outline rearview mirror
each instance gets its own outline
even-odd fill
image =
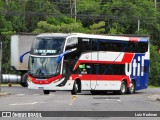
[[[26,54],[30,53],[30,51],[27,52],[21,55],[19,59],[20,63],[23,63],[23,59]]]

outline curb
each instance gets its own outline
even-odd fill
[[[160,98],[158,98],[155,100],[160,102]]]
[[[0,92],[0,96],[12,95],[10,94],[12,93],[4,92]]]
[[[151,94],[153,95],[149,95],[148,98],[155,101],[159,101],[160,103],[160,94]]]

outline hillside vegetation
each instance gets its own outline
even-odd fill
[[[0,0],[0,37],[3,42],[3,62],[2,66],[3,70],[3,73],[10,73],[14,72],[10,68],[10,35],[21,32],[37,33],[48,32],[61,32],[65,33],[74,32],[90,33],[97,34],[141,34],[150,36],[150,49],[151,53],[150,58],[151,58],[150,65],[150,85],[160,86],[160,74],[159,76],[160,68],[160,57],[157,52],[160,44],[160,5],[158,1],[152,0]]]

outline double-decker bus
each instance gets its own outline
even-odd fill
[[[149,63],[149,36],[139,36],[134,37],[126,36],[111,36],[99,35],[76,33],[65,34],[59,33],[53,33],[49,34],[41,34],[37,36],[32,45],[30,52],[28,72],[28,89],[43,89],[44,94],[48,94],[52,91],[63,90],[70,90],[72,95],[74,95],[83,91],[91,91],[92,94],[105,91],[117,91],[121,94],[129,93],[131,94],[138,90],[144,89],[148,87]]]

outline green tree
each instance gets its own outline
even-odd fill
[[[73,12],[74,6],[74,1],[72,0],[48,0],[52,3],[50,4],[54,4],[54,5],[59,12],[69,17],[70,15],[71,17],[71,8]]]
[[[99,17],[101,13],[101,4],[100,6],[101,2],[98,0],[77,0],[77,18],[78,16],[77,20],[78,19],[82,22],[83,26],[88,27],[96,22],[101,21],[103,20]]]
[[[2,60],[2,64],[3,62],[2,67],[2,72],[5,73],[9,73],[10,71],[10,65],[11,67],[10,62],[10,35],[13,34],[13,30],[12,25],[10,21],[5,21],[7,20],[3,19],[4,21],[2,22],[6,24],[3,25],[3,27],[0,31],[0,35],[2,38],[3,47],[2,50],[3,48],[2,57],[3,55]],[[1,19],[0,22],[2,21]]]
[[[107,31],[108,32],[114,29],[119,33],[132,34],[136,33],[138,28],[138,20],[140,20],[140,28],[143,29],[147,29],[148,31],[151,29],[155,28],[155,22],[157,21],[153,20],[156,18],[156,13],[154,5],[154,2],[149,0],[142,0],[144,1],[138,0],[113,0],[104,4],[102,8],[102,12],[107,16],[106,21],[108,22],[108,26],[111,26],[106,29]]]
[[[11,18],[7,15],[9,14],[8,10],[6,6],[6,3],[1,0],[0,1],[0,11],[1,9],[0,15],[1,13],[0,18],[0,36],[2,39],[3,46],[2,50],[3,48],[2,56],[3,54],[2,61],[2,72],[4,73],[8,73],[10,70],[10,65],[11,67],[10,62],[10,35],[13,34],[14,30],[11,20],[12,19],[8,19]]]
[[[53,4],[47,0],[29,0],[26,2],[25,9],[25,22],[27,27],[27,31],[29,32],[33,31],[36,27],[37,23],[40,21],[44,21],[48,18],[52,16],[57,17],[61,16],[62,14],[57,10],[55,8],[54,4]]]
[[[33,31],[35,33],[50,32],[56,32],[54,33],[60,32],[64,33],[77,32],[82,32],[86,31],[85,27],[84,29],[81,23],[79,22],[75,22],[73,19],[64,17],[63,18],[62,17],[60,22],[60,19],[55,20],[57,19],[50,20],[52,19],[50,17],[47,23],[47,21],[42,21],[38,22],[37,27],[38,28]]]
[[[151,58],[150,63],[150,72],[149,76],[150,80],[149,78],[149,84],[151,85],[160,86],[160,73],[159,75],[160,69],[160,56],[159,56],[157,51],[158,49],[158,47],[157,46],[153,46],[151,43],[150,48],[150,53],[151,51],[150,58]]]
[[[97,34],[101,34],[105,33],[105,22],[104,21],[100,21],[100,22],[96,24],[96,23],[92,25],[90,25],[90,33]]]
[[[24,10],[25,6],[25,1],[23,0],[19,1],[21,0],[15,0],[13,1],[9,1],[4,5],[6,10],[5,18],[9,21],[11,21],[12,27],[14,30],[14,31],[19,32],[27,31],[26,30],[26,25],[24,19],[25,21],[24,17],[25,19],[25,8]]]

